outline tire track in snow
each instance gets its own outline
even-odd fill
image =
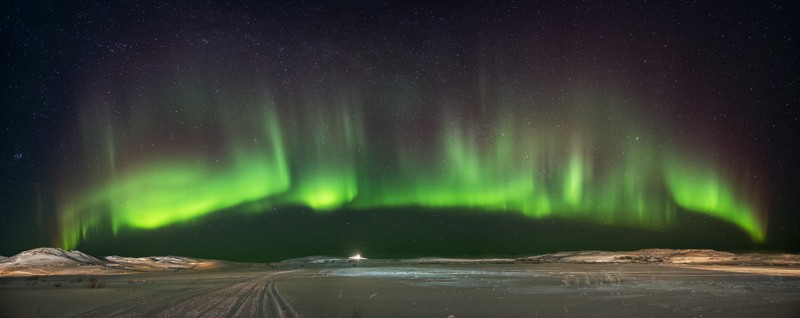
[[[117,304],[83,313],[77,317],[231,317],[270,317],[291,318],[300,316],[278,290],[276,281],[295,274],[299,271],[283,271],[254,277],[248,280],[233,283],[218,287],[199,290],[188,288],[166,295],[160,293],[143,296]]]

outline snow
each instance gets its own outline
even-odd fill
[[[684,266],[708,265],[721,266],[779,266],[800,267],[800,255],[788,254],[739,254],[701,249],[674,250],[666,249],[646,249],[626,252],[585,251],[561,252],[513,259],[507,258],[469,259],[433,257],[412,259],[362,259],[319,256],[304,257],[270,264],[271,267],[280,268],[318,267],[320,268],[412,265],[469,265],[553,263],[611,264],[636,263],[674,264]],[[0,259],[0,276],[68,275],[89,274],[101,275],[124,274],[139,272],[216,269],[232,266],[242,266],[234,263],[174,256],[133,257],[111,256],[96,258],[78,251],[67,251],[56,248],[38,248]]]
[[[0,276],[62,275],[87,274],[124,274],[133,272],[199,269],[212,269],[224,266],[223,262],[202,260],[183,257],[169,256],[146,257],[138,258],[114,256],[110,256],[100,259],[90,256],[79,251],[67,251],[57,248],[39,248],[22,252],[11,257],[0,260]]]
[[[19,253],[0,262],[0,268],[28,266],[42,266],[46,267],[55,266],[82,265],[102,265],[104,262],[78,251],[67,251],[57,248],[38,248]]]
[[[525,263],[652,263],[675,264],[711,265],[749,265],[772,266],[800,266],[800,255],[788,254],[737,254],[705,249],[684,249],[680,250],[666,249],[645,249],[636,251],[625,252],[587,251],[563,252],[519,258],[516,260]]]

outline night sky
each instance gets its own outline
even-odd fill
[[[720,249],[736,251],[800,251],[800,169],[796,138],[800,121],[800,53],[798,46],[798,6],[791,4],[673,1],[569,1],[540,4],[524,2],[465,2],[438,5],[380,1],[253,3],[243,4],[144,1],[86,2],[11,1],[2,3],[3,79],[0,114],[0,256],[40,246],[62,247],[99,255],[176,255],[262,262],[311,255],[347,256],[360,250],[368,257],[463,256],[509,256],[583,249],[625,250],[651,247]]]

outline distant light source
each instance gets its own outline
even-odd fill
[[[365,259],[367,258],[362,257],[360,253],[358,253],[354,255],[349,257],[348,259],[352,260],[356,260],[356,261]]]

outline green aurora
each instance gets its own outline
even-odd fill
[[[65,179],[59,212],[60,246],[70,249],[109,225],[115,234],[122,228],[150,230],[197,219],[208,214],[233,208],[268,213],[269,207],[304,206],[325,214],[344,209],[362,211],[397,207],[462,208],[466,211],[518,213],[534,218],[554,217],[589,221],[608,226],[625,225],[659,230],[675,222],[679,208],[732,222],[757,242],[765,240],[766,221],[757,192],[734,180],[737,170],[720,163],[713,154],[691,151],[702,147],[682,145],[669,138],[669,124],[649,122],[631,95],[621,90],[587,92],[549,103],[531,103],[523,94],[495,89],[492,98],[485,98],[476,109],[454,106],[446,101],[434,102],[389,95],[376,102],[409,112],[399,120],[368,109],[371,103],[364,100],[363,87],[335,87],[328,89],[299,89],[298,98],[271,95],[267,84],[249,78],[250,85],[212,86],[205,82],[179,78],[180,88],[164,84],[172,79],[143,81],[137,86],[119,84],[118,95],[88,92],[81,101],[81,144],[88,167]],[[394,126],[368,128],[369,120]],[[126,116],[111,115],[109,105]],[[423,117],[413,112],[420,107],[426,109]],[[659,125],[660,130],[643,125]]]

